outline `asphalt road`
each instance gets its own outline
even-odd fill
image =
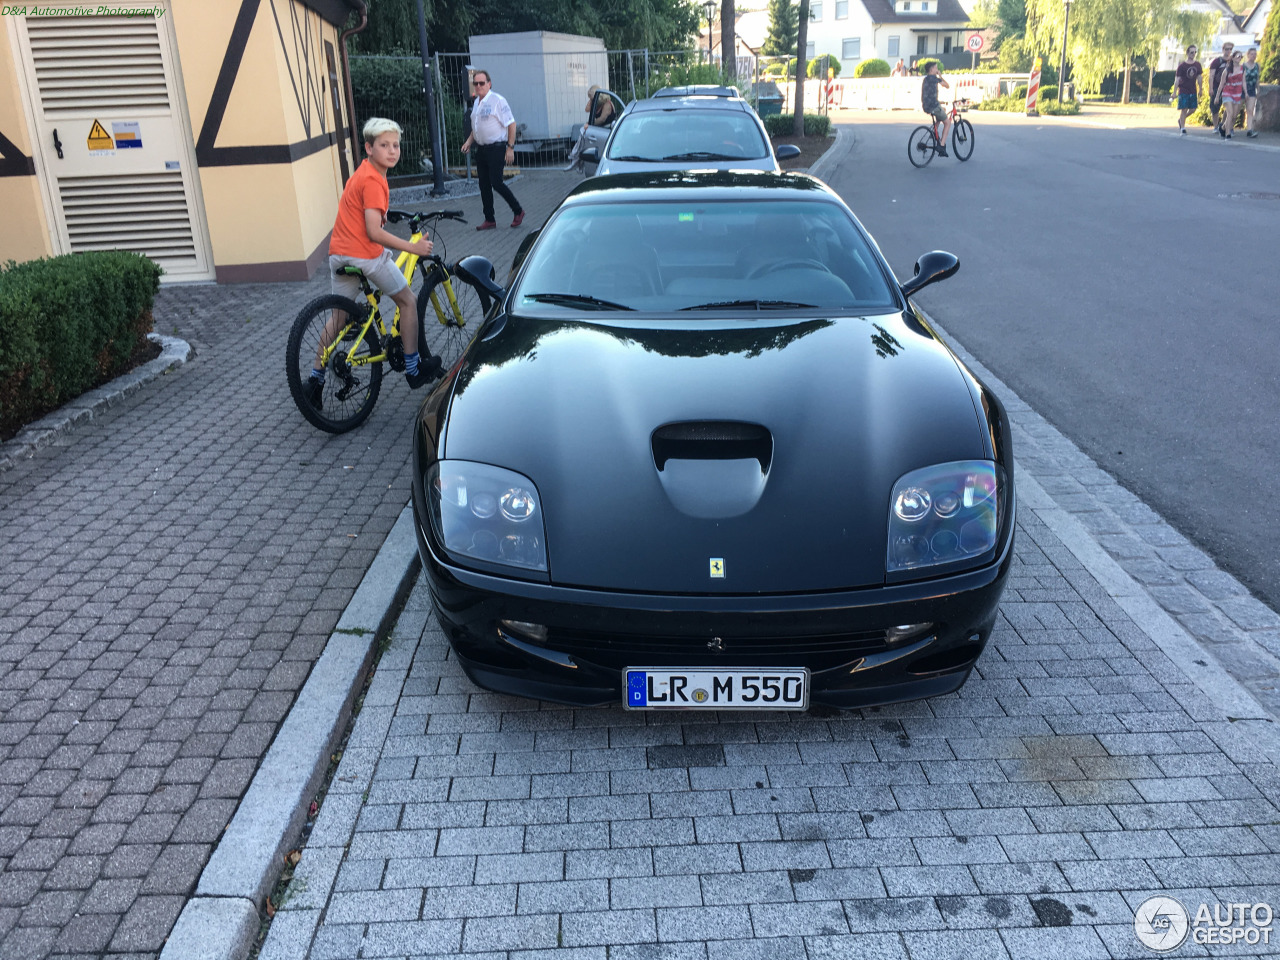
[[[959,255],[963,267],[955,277],[924,292],[918,301],[957,339],[1090,456],[1274,608],[1280,608],[1280,515],[1277,478],[1280,468],[1280,275],[1275,254],[1280,205],[1280,148],[1151,130],[1118,130],[975,112],[976,148],[968,163],[939,158],[922,171],[909,165],[905,144],[918,115],[860,115],[848,128],[854,147],[826,177],[872,232],[899,277],[908,278],[918,254],[940,248]]]

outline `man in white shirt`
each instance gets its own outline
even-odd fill
[[[487,70],[477,70],[474,74],[473,84],[476,97],[471,114],[471,132],[461,148],[465,154],[475,146],[475,158],[485,220],[476,230],[494,229],[496,225],[493,195],[495,189],[509,205],[514,215],[511,227],[520,227],[524,217],[524,211],[513,193],[503,182],[503,167],[514,160],[514,146],[517,133],[516,122],[505,98],[493,91],[491,78]]]

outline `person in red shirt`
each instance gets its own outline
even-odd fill
[[[345,265],[358,266],[373,285],[395,302],[400,312],[400,332],[405,351],[406,382],[414,390],[439,376],[441,362],[435,357],[420,363],[416,298],[390,252],[391,248],[424,257],[432,254],[433,242],[425,239],[416,243],[400,238],[385,229],[389,200],[387,172],[399,162],[401,128],[394,120],[373,117],[364,124],[363,133],[367,157],[345,185],[329,245],[329,265],[332,292],[358,302],[361,292],[358,278],[336,273]],[[324,330],[307,387],[307,396],[316,408],[321,408],[325,372],[320,366],[320,354],[346,322],[346,315],[337,310]]]

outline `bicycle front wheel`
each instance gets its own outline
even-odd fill
[[[932,129],[927,126],[921,126],[914,129],[910,135],[908,143],[908,156],[913,165],[920,168],[929,164],[935,155],[935,139]]]
[[[300,311],[292,326],[286,352],[286,374],[291,394],[302,415],[317,428],[332,433],[346,432],[361,424],[371,413],[379,393],[382,375],[382,362],[366,363],[367,358],[382,353],[377,341],[376,324],[359,343],[357,337],[369,313],[369,307],[337,295],[326,295],[313,300]],[[319,364],[325,372],[325,381],[319,385],[311,380],[311,371]]]
[[[484,317],[484,311],[478,291],[474,287],[457,276],[444,276],[438,270],[428,277],[418,302],[419,322],[419,351],[440,357],[445,372],[452,368],[475,333]],[[449,296],[450,289],[456,302],[456,310]]]
[[[965,119],[957,119],[952,131],[952,146],[953,154],[959,161],[966,161],[972,154],[974,146],[974,129],[971,123]]]

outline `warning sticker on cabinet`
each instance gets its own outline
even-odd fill
[[[114,148],[115,144],[111,137],[101,123],[95,119],[87,138],[87,146],[90,151],[101,150],[109,150]]]

